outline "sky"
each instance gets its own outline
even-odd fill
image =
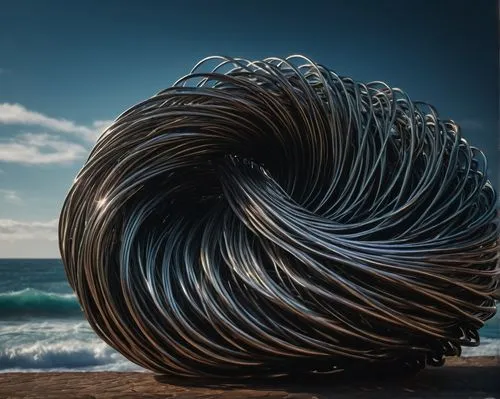
[[[491,179],[498,188],[499,75],[498,10],[497,1],[390,1],[386,0],[310,1],[143,1],[5,1],[0,1],[0,257],[59,257],[57,242],[57,219],[67,191],[101,130],[125,109],[167,87],[190,70],[197,61],[209,55],[226,55],[250,59],[303,54],[343,75],[364,82],[381,80],[408,93],[412,100],[426,101],[434,105],[443,119],[452,119],[460,124],[469,142],[483,150],[488,157]]]

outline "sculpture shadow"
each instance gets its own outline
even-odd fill
[[[250,391],[255,391],[251,394],[282,393],[284,398],[288,394],[301,394],[305,397],[330,398],[386,398],[391,396],[395,398],[414,397],[440,397],[467,398],[476,396],[500,398],[500,365],[487,367],[429,367],[421,371],[399,370],[392,368],[375,368],[330,374],[299,376],[288,376],[270,379],[259,378],[246,380],[233,378],[227,379],[208,379],[176,378],[169,376],[155,375],[156,381],[162,384],[174,385],[189,388],[204,388],[207,392],[233,391],[232,397],[247,397]]]

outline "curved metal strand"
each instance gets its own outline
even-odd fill
[[[67,276],[95,333],[133,362],[156,372],[186,376],[272,376],[292,373],[329,372],[373,361],[417,368],[442,364],[446,356],[460,355],[462,346],[479,345],[478,329],[496,313],[495,298],[499,292],[499,234],[495,191],[487,177],[487,160],[481,151],[469,145],[456,122],[441,119],[432,105],[411,101],[407,94],[382,82],[359,83],[305,57],[294,55],[284,59],[274,57],[256,61],[217,56],[205,58],[175,84],[122,113],[99,138],[66,198],[60,217],[59,245]]]

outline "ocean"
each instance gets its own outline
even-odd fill
[[[61,261],[56,259],[0,259],[0,372],[29,371],[143,371],[142,368],[130,362],[99,339],[84,318],[79,305],[66,279]],[[482,345],[475,348],[464,348],[464,356],[479,355],[500,355],[500,317],[498,313],[480,332]]]
[[[142,368],[130,362],[102,341],[93,331],[85,319],[75,296],[66,279],[62,262],[58,259],[0,259],[0,372],[29,371],[142,371]]]

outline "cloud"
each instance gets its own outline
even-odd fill
[[[92,123],[92,125],[94,130],[97,134],[98,135],[101,133],[108,127],[113,123],[113,120],[97,120]]]
[[[89,126],[80,125],[72,121],[65,119],[51,117],[35,111],[29,110],[21,104],[4,103],[0,103],[0,124],[21,125],[25,125],[38,126],[55,132],[66,133],[70,133],[82,138],[87,141],[94,142],[103,130],[113,122],[111,121],[103,121],[99,120],[94,122]]]
[[[5,201],[12,203],[17,203],[22,202],[21,198],[17,195],[16,191],[12,190],[0,189],[0,196],[2,196]]]
[[[70,163],[83,158],[88,152],[99,136],[113,121],[109,120],[97,120],[86,126],[67,119],[51,117],[35,111],[30,110],[20,104],[6,103],[0,103],[0,124],[32,126],[45,129],[45,133],[28,133],[20,134],[12,138],[0,138],[0,162],[20,163],[25,165],[42,164],[59,164]]]
[[[69,163],[83,158],[89,151],[82,145],[65,140],[57,136],[46,134],[25,133],[8,140],[0,140],[0,161],[5,162],[12,162],[30,165],[39,164],[60,164]]]
[[[113,120],[97,120],[92,122],[92,128],[93,134],[92,134],[88,136],[88,141],[90,141],[93,143],[97,140],[102,133],[113,123]]]
[[[39,239],[45,239],[51,241],[57,240],[58,219],[49,220],[44,222],[36,221],[27,222],[8,219],[0,219],[0,240],[11,241]]]

